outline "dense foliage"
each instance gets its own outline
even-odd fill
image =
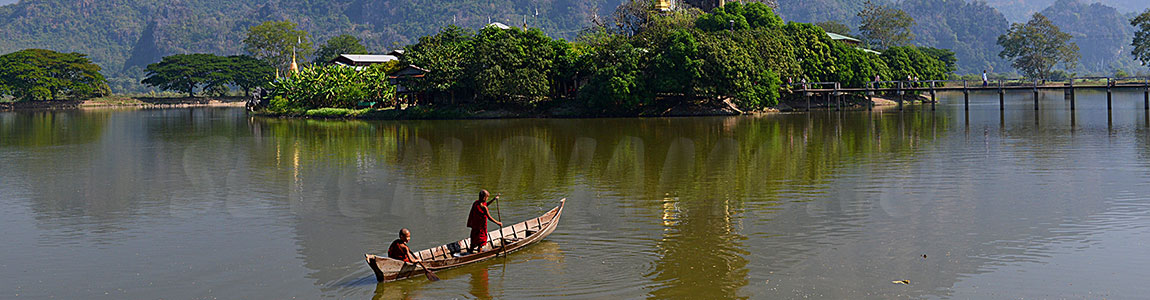
[[[74,53],[63,53],[41,49],[27,49],[0,56],[0,97],[10,95],[20,101],[35,100],[48,100],[85,98],[107,94],[108,89],[104,76],[100,74],[101,68],[90,61],[84,54]]]
[[[249,56],[232,56],[226,57],[209,54],[179,54],[165,57],[158,63],[147,65],[147,76],[141,83],[160,89],[185,93],[190,97],[194,97],[196,87],[206,92],[210,90],[226,91],[229,84],[242,88],[247,92],[252,88],[264,85],[271,81],[274,75],[274,69],[265,62]]]
[[[1150,8],[1130,21],[1132,25],[1138,29],[1133,40],[1132,45],[1134,47],[1131,53],[1144,65],[1150,64]]]
[[[38,0],[0,6],[0,54],[27,48],[42,48],[65,52],[89,53],[93,61],[103,67],[109,77],[133,77],[117,81],[117,91],[144,89],[138,83],[143,76],[142,68],[171,54],[204,53],[227,55],[244,53],[243,40],[249,27],[268,21],[292,21],[300,25],[298,29],[311,32],[316,40],[323,41],[344,33],[363,39],[370,52],[381,52],[415,42],[418,37],[435,33],[440,27],[450,24],[468,28],[477,28],[494,21],[519,25],[527,15],[527,23],[556,37],[573,38],[596,12],[610,12],[621,0],[542,0],[529,2],[500,0],[495,1],[481,0],[421,1],[413,0],[336,0],[326,1],[280,0],[223,1],[195,0],[172,1],[156,0],[79,1],[61,0]],[[312,61],[310,57],[300,57],[300,62]]]
[[[532,105],[545,100],[575,101],[596,114],[632,114],[655,108],[662,109],[682,104],[712,106],[734,106],[741,110],[755,110],[778,104],[784,83],[837,81],[853,87],[862,87],[877,78],[910,77],[924,80],[945,79],[953,69],[954,53],[943,50],[911,47],[893,47],[889,54],[880,55],[832,40],[821,27],[804,23],[783,23],[769,6],[759,3],[730,3],[709,13],[689,9],[659,14],[633,8],[647,0],[637,0],[623,5],[612,16],[612,21],[587,29],[575,43],[549,39],[538,29],[486,27],[475,33],[452,25],[407,47],[404,63],[419,66],[430,72],[410,82],[412,90],[440,99],[448,98],[479,105]]]
[[[360,69],[341,66],[324,65],[307,67],[289,76],[281,78],[271,83],[273,91],[269,106],[270,110],[280,112],[294,112],[319,108],[354,108],[359,104],[363,102],[389,103],[395,99],[395,88],[388,83],[388,77],[385,71],[385,65],[376,65]]]
[[[89,1],[40,0],[0,6],[0,54],[28,48],[42,48],[56,51],[87,53],[104,71],[113,90],[119,92],[145,90],[139,82],[144,76],[143,67],[171,54],[208,53],[227,55],[244,53],[243,41],[249,28],[267,21],[291,21],[299,24],[298,29],[310,32],[316,41],[325,41],[340,35],[349,35],[361,39],[368,52],[380,53],[417,41],[418,37],[435,34],[439,29],[450,24],[465,28],[478,28],[495,21],[520,26],[523,21],[553,37],[573,41],[581,29],[598,20],[605,24],[615,22],[610,13],[622,2],[635,3],[632,8],[649,11],[651,1],[589,0],[490,1],[468,0],[425,1],[407,0],[343,0],[321,1],[286,0],[222,1],[192,0],[177,1],[141,0]],[[1039,10],[1065,31],[1074,35],[1072,41],[1099,46],[1083,48],[1081,63],[1075,72],[1106,75],[1117,69],[1133,72],[1137,64],[1129,53],[1134,28],[1129,25],[1130,12],[1150,7],[1150,2],[1135,0],[1107,0],[1100,4],[1080,4],[1097,1],[1014,0],[964,1],[946,0],[874,0],[875,4],[889,5],[904,11],[919,22],[911,27],[915,45],[955,50],[958,73],[980,73],[984,68],[998,73],[1011,73],[1010,64],[996,55],[1002,50],[995,42],[1009,27],[1008,20],[1023,21]],[[837,21],[852,29],[858,29],[865,0],[780,0],[776,7],[783,20],[797,22]],[[626,20],[634,24],[651,24],[647,19]],[[300,62],[318,60],[315,56],[299,57]],[[677,1],[683,3],[706,4],[714,1]],[[833,32],[838,32],[843,27],[831,27]]]
[[[1070,41],[1071,35],[1063,32],[1042,14],[1035,14],[1031,20],[1024,24],[1020,23],[1013,24],[1008,32],[998,38],[998,44],[1004,48],[1000,56],[1013,61],[1012,65],[1027,76],[1032,78],[1045,79],[1049,77],[1054,66],[1061,63],[1068,68],[1073,68],[1079,59],[1078,46]]]

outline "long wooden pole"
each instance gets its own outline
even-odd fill
[[[505,249],[506,243],[506,239],[503,231],[503,227],[504,226],[500,225],[500,230],[499,230],[501,237],[500,236],[501,243],[499,252],[497,252],[497,256],[503,254],[503,250]],[[500,203],[498,200],[499,195],[497,195],[496,198],[496,202],[497,206],[496,208],[497,212],[497,216],[500,222],[502,222],[501,212],[500,207]]]

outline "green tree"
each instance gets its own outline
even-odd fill
[[[580,64],[586,75],[587,81],[580,89],[578,96],[585,101],[591,110],[608,113],[622,113],[635,112],[654,98],[644,79],[643,73],[648,63],[646,52],[633,46],[624,35],[609,33],[602,30],[582,35],[580,39],[589,46],[589,53],[582,57]]]
[[[901,80],[908,78],[917,78],[920,80],[942,80],[947,79],[948,75],[947,68],[945,63],[925,53],[916,47],[910,46],[908,47],[892,47],[883,52],[881,56],[885,63],[890,68],[890,74],[892,79]]]
[[[305,31],[297,29],[297,24],[289,21],[268,21],[259,25],[250,27],[243,42],[245,51],[260,59],[267,61],[276,68],[286,73],[290,66],[294,53],[297,57],[297,61],[301,61],[313,51],[309,33]]]
[[[315,52],[313,64],[322,64],[330,62],[342,54],[368,54],[367,48],[362,44],[362,40],[354,36],[343,34],[330,39]]]
[[[464,75],[468,56],[471,51],[473,35],[471,31],[452,25],[444,28],[437,34],[420,38],[418,43],[407,46],[403,59],[406,64],[415,65],[430,71],[424,77],[411,81],[413,90],[424,92],[437,93],[452,91],[464,88]]]
[[[752,110],[776,104],[779,97],[779,89],[781,82],[777,73],[769,69],[751,52],[745,47],[740,46],[736,39],[732,38],[735,33],[719,32],[712,34],[705,34],[700,37],[700,45],[699,49],[703,60],[702,69],[702,77],[699,84],[700,95],[713,101],[722,101],[729,100],[743,110]]]
[[[557,49],[553,48],[552,39],[546,36],[541,30],[534,28],[524,31],[517,29],[503,29],[493,26],[486,26],[474,38],[468,73],[472,75],[473,83],[479,94],[489,100],[528,103],[538,100],[550,91],[549,79],[553,71],[552,67],[557,54]]]
[[[700,16],[696,22],[696,27],[705,31],[734,30],[765,28],[777,28],[783,25],[782,20],[773,11],[770,7],[762,3],[752,2],[745,5],[739,2],[730,2],[722,7],[716,8],[710,13]]]
[[[1137,30],[1133,39],[1132,45],[1134,48],[1132,52],[1136,59],[1140,61],[1144,65],[1150,64],[1150,9],[1147,9],[1146,11],[1132,19],[1130,22]]]
[[[886,49],[891,47],[907,45],[910,41],[914,39],[914,35],[909,29],[915,25],[914,19],[904,11],[891,6],[876,4],[868,0],[865,4],[865,8],[856,15],[861,19],[859,30],[864,40],[870,46],[879,49]]]
[[[228,56],[230,63],[230,67],[225,70],[228,74],[229,83],[241,88],[245,91],[245,95],[249,95],[252,88],[263,86],[267,86],[274,78],[275,69],[266,62],[247,55]]]
[[[917,47],[917,49],[923,53],[936,59],[944,63],[945,67],[945,73],[952,73],[957,70],[957,61],[956,54],[953,50],[928,47]]]
[[[1045,79],[1050,75],[1054,66],[1061,63],[1068,68],[1074,68],[1079,58],[1079,48],[1075,43],[1069,42],[1072,36],[1063,32],[1047,18],[1041,14],[1035,13],[1031,20],[1024,24],[1018,23],[1012,24],[1008,32],[998,37],[998,44],[1004,48],[998,56],[1012,61],[1012,66],[1021,71],[1028,77]]]
[[[84,98],[107,94],[108,88],[105,78],[100,72],[101,68],[97,65],[92,63],[84,54],[76,53],[63,53],[41,49],[27,49],[0,56],[0,96],[7,92],[19,101],[35,100],[51,100],[69,98]]]
[[[178,54],[165,57],[160,62],[151,64],[146,67],[147,76],[141,83],[166,90],[188,93],[188,97],[195,97],[194,89],[201,86],[219,86],[228,83],[230,79],[231,62],[229,59],[211,54]]]
[[[831,21],[816,22],[815,25],[823,29],[824,31],[843,35],[850,35],[851,29],[849,26],[838,21],[831,20]]]
[[[670,38],[663,46],[658,49],[653,61],[653,76],[651,76],[652,86],[656,92],[690,95],[694,92],[695,85],[702,75],[701,70],[704,61],[699,58],[698,43],[690,32],[683,30],[678,30],[670,34]]]
[[[783,32],[788,41],[788,46],[794,50],[794,57],[799,63],[799,69],[803,73],[795,75],[794,82],[800,82],[803,78],[810,82],[834,81],[834,73],[837,72],[833,47],[837,43],[830,39],[822,29],[811,24],[791,22],[783,26]]]

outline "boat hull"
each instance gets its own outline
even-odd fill
[[[541,216],[488,232],[490,241],[482,247],[480,251],[475,253],[465,252],[471,246],[469,238],[436,247],[415,252],[415,256],[420,259],[427,268],[433,270],[443,270],[481,261],[521,249],[544,239],[554,231],[558,224],[566,199],[561,199],[559,205]],[[386,282],[395,281],[422,275],[424,271],[417,265],[412,264],[382,256],[366,254],[366,260],[379,282]]]

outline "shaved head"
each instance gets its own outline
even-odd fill
[[[479,198],[480,200],[484,200],[488,198],[490,194],[489,193],[488,191],[484,189],[479,193]]]
[[[410,232],[408,229],[404,228],[400,230],[399,235],[401,238],[405,238],[410,237]]]

